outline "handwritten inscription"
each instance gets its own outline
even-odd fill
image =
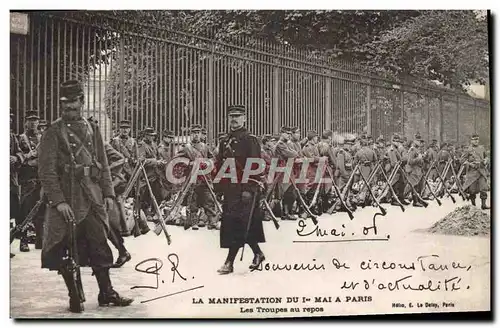
[[[162,260],[158,258],[148,258],[136,264],[135,271],[154,276],[155,284],[151,285],[136,285],[130,288],[133,289],[152,289],[157,290],[160,286],[160,282],[161,280],[161,284],[165,284],[165,280],[162,279],[160,280],[160,272],[164,266],[164,264]],[[176,277],[183,281],[188,280],[179,272],[179,266],[180,260],[178,254],[172,253],[167,256],[167,259],[170,264],[170,270],[172,273],[172,277],[171,282],[172,284],[176,282]],[[200,286],[157,297],[140,302],[144,303],[159,299],[178,294],[203,287],[204,286]]]
[[[315,239],[304,241],[306,240],[300,240],[294,241],[295,243],[304,242],[346,242],[369,241],[388,241],[391,237],[388,235],[377,238],[378,232],[376,225],[376,220],[374,217],[371,227],[362,227],[362,235],[367,237],[357,238],[355,233],[348,231],[348,227],[343,224],[339,227],[325,229],[319,224],[310,224],[310,220],[298,220],[296,232],[297,236],[302,238],[306,237]]]

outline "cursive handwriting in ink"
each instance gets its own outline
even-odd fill
[[[163,262],[160,259],[156,258],[150,258],[140,262],[135,266],[135,270],[146,274],[151,274],[156,276],[156,286],[142,286],[140,285],[131,287],[131,289],[142,288],[154,289],[158,289],[159,285],[159,272],[163,266]],[[141,266],[144,265],[146,266]]]
[[[178,254],[172,253],[170,254],[169,254],[167,258],[170,263],[171,263],[172,267],[171,266],[172,276],[172,283],[176,282],[175,281],[175,276],[177,275],[186,282],[186,278],[183,277],[178,270],[179,260]]]
[[[298,222],[299,229],[296,230],[297,235],[300,237],[304,237],[309,236],[315,233],[317,237],[333,236],[336,237],[344,237],[346,232],[341,231],[340,233],[337,229],[333,228],[329,230],[327,229],[322,229],[319,225],[315,225],[313,229],[309,232],[304,232],[305,228],[306,230],[307,225],[306,221],[301,219]],[[342,224],[342,228],[346,228],[344,224]]]

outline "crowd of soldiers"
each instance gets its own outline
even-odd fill
[[[299,178],[301,160],[308,159],[311,169],[307,176],[312,183],[284,183],[277,175],[276,182],[267,191],[267,198],[275,215],[284,220],[292,220],[314,214],[347,210],[353,211],[359,206],[371,205],[375,202],[408,205],[420,207],[428,200],[445,195],[447,189],[453,193],[466,192],[472,204],[476,205],[476,194],[480,194],[482,209],[488,209],[486,203],[489,174],[489,157],[483,146],[478,146],[478,135],[472,135],[470,147],[458,147],[454,144],[432,140],[428,146],[418,133],[412,141],[393,133],[390,141],[381,136],[375,140],[368,134],[341,136],[329,130],[319,135],[314,131],[309,131],[304,139],[299,128],[284,126],[279,135],[265,135],[261,137],[262,156],[270,168],[272,158],[277,158],[282,164],[293,157],[295,163],[291,178]],[[154,220],[154,198],[163,208],[179,190],[166,178],[166,167],[173,158],[181,156],[194,161],[196,157],[213,159],[218,153],[218,144],[208,145],[206,130],[199,125],[190,126],[189,147],[185,147],[186,143],[179,143],[171,130],[162,131],[161,140],[157,140],[158,134],[152,127],[145,128],[136,139],[131,136],[131,122],[123,119],[119,124],[119,129],[110,142],[105,144],[115,193],[120,196],[125,190],[138,163],[142,161],[152,193],[148,190],[145,178],[139,181],[136,204],[142,212],[138,221],[140,232],[145,235],[149,230],[144,218]],[[29,111],[26,116],[25,132],[16,137],[11,132],[11,215],[19,225],[41,198],[41,187],[38,178],[37,153],[41,135],[47,127],[47,122],[39,119],[37,112]],[[216,203],[221,201],[220,192],[213,198],[206,183],[199,181],[183,202],[186,208],[185,215],[180,215],[167,222],[196,230],[205,226],[209,229],[219,229]],[[116,266],[120,266],[130,259],[121,237],[132,234],[124,223],[128,212],[122,204],[118,204],[114,222],[115,238],[110,238],[120,253]],[[33,220],[34,238],[28,238],[28,228],[19,234],[21,252],[29,251],[28,241],[34,241],[36,250],[42,248],[43,222],[43,211],[39,211]],[[346,208],[339,203],[331,183],[321,185],[313,182],[320,157],[326,158],[334,183],[345,198]],[[219,133],[218,142],[228,137],[225,133]],[[396,165],[400,165],[405,173],[395,170]],[[392,186],[393,194],[387,184],[388,180]],[[449,161],[452,167],[446,169]],[[265,219],[270,220],[270,212]]]
[[[239,249],[247,243],[255,254],[250,269],[256,269],[266,258],[257,244],[265,241],[262,222],[272,220],[278,228],[277,218],[296,221],[299,217],[317,219],[322,213],[347,212],[351,215],[357,208],[385,203],[401,207],[411,204],[416,207],[427,206],[427,200],[436,200],[457,193],[476,206],[476,195],[480,195],[482,210],[490,209],[486,204],[490,170],[489,156],[476,134],[472,135],[470,146],[457,148],[454,144],[432,140],[428,147],[418,133],[412,141],[393,133],[389,142],[380,136],[375,142],[369,134],[341,136],[329,130],[319,134],[310,130],[303,139],[300,128],[283,126],[279,135],[254,136],[245,128],[246,110],[243,106],[229,106],[228,113],[230,131],[218,135],[216,145],[207,144],[206,130],[198,124],[190,126],[190,139],[180,144],[172,131],[163,131],[158,143],[156,130],[147,127],[135,139],[131,135],[131,122],[120,120],[118,133],[107,143],[103,141],[96,120],[80,117],[84,101],[83,88],[79,81],[66,81],[61,86],[62,116],[50,124],[40,119],[36,111],[28,111],[25,116],[25,131],[18,136],[10,132],[10,214],[16,224],[10,235],[20,239],[20,252],[29,252],[29,231],[33,232],[35,249],[42,249],[42,267],[57,271],[62,275],[69,290],[71,312],[82,312],[84,300],[78,265],[91,266],[100,288],[99,305],[128,306],[133,300],[121,296],[113,289],[109,275],[109,267],[120,267],[132,258],[125,247],[123,236],[147,234],[150,230],[147,223],[148,218],[162,227],[169,240],[165,224],[183,225],[184,229],[220,229],[221,248],[229,248],[228,258],[218,273],[225,274],[233,272],[233,261]],[[193,171],[198,159],[214,161],[214,169],[179,184],[169,178],[168,164],[179,158],[187,159],[183,166],[173,170],[172,175],[181,176]],[[213,183],[213,178],[227,159],[235,159],[238,167],[238,184]],[[250,158],[261,158],[266,164],[264,172],[251,176],[252,183],[241,183],[241,170]],[[113,244],[119,254],[115,264],[107,240]],[[275,161],[281,170],[270,180],[269,175]],[[318,183],[318,172],[330,181]],[[201,162],[200,169],[207,169],[206,163]],[[81,253],[74,257],[75,248]]]

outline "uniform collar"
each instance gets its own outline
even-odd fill
[[[231,137],[238,137],[247,132],[247,129],[244,127],[242,127],[236,130],[232,131],[229,133]]]

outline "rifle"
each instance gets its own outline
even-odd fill
[[[305,211],[311,218],[314,224],[317,225],[318,221],[317,220],[317,216],[311,212],[301,194],[292,177],[290,180],[291,184],[296,192],[299,200],[303,206]]]
[[[380,210],[382,215],[385,216],[387,213],[386,209],[382,207],[380,203],[377,200],[377,199],[373,193],[373,192],[368,182],[363,175],[358,165],[357,167],[357,171],[358,169],[361,178],[364,182],[372,198],[377,206]]]
[[[348,208],[345,203],[345,198],[347,194],[350,185],[353,179],[358,166],[357,164],[355,168],[352,172],[348,180],[343,189],[342,193],[340,193],[340,191],[335,183],[334,178],[334,176],[330,168],[329,173],[330,171],[330,176],[332,179],[333,185],[335,189],[335,190],[339,196],[339,198],[327,211],[328,214],[332,214],[334,212],[335,208],[338,204],[339,200],[341,202],[343,207],[351,214],[349,215],[351,218],[352,213]]]
[[[414,187],[409,181],[408,177],[405,171],[401,166],[402,165],[398,165],[398,170],[400,171],[404,178],[407,182],[410,187],[411,191],[416,194],[416,195],[418,199],[423,205],[425,208],[428,207],[428,203],[424,200],[421,197],[419,193],[417,193]]]
[[[381,170],[383,178],[386,180],[386,186],[388,186],[393,196],[393,198],[395,198],[398,204],[402,211],[403,213],[405,210],[405,209],[403,205],[399,199],[395,191],[394,190],[392,185],[387,177],[387,176],[384,170],[381,166],[380,161],[377,165],[381,168]],[[378,203],[385,195],[385,193],[383,192],[377,201]]]
[[[81,278],[80,266],[78,264],[77,233],[76,217],[67,221],[68,229],[68,243],[67,256],[64,260],[64,269],[70,277],[70,282],[68,285],[69,293],[71,298],[79,299],[81,302],[85,302],[85,298]],[[70,194],[70,206],[73,211],[74,208],[74,199],[73,195],[75,188],[75,168],[76,162],[73,153],[71,153],[71,157],[69,165],[70,185],[69,196]]]
[[[277,219],[272,210],[266,198],[264,196],[262,202],[264,204],[265,208],[269,213],[276,229],[279,229],[280,226]],[[264,192],[265,189],[264,184],[261,182],[257,180],[250,178],[247,180],[255,182]]]
[[[329,175],[332,180],[332,186],[334,189],[337,195],[338,199],[341,203],[342,207],[346,210],[350,219],[352,220],[354,217],[351,210],[349,208],[345,202],[346,201],[342,198],[344,197],[338,188],[338,187],[333,179],[334,179],[333,174],[330,167],[326,165],[326,169]],[[329,208],[329,211],[334,208],[337,204],[337,201],[330,210]],[[327,212],[330,214],[332,213]]]
[[[12,243],[18,233],[22,232],[25,230],[29,223],[31,223],[34,218],[38,213],[40,209],[40,208],[45,202],[45,197],[44,197],[37,201],[37,202],[26,217],[21,223],[10,230],[10,243]]]
[[[161,211],[160,211],[156,198],[153,193],[149,180],[148,180],[146,171],[141,161],[140,165],[141,165],[142,172],[145,178],[146,184],[148,188],[150,195],[151,200],[152,198],[153,204],[153,205],[157,213],[159,219],[159,223],[161,227],[165,234],[167,241],[168,245],[172,244],[171,243],[171,237],[168,232],[167,229],[165,222],[162,219]]]

